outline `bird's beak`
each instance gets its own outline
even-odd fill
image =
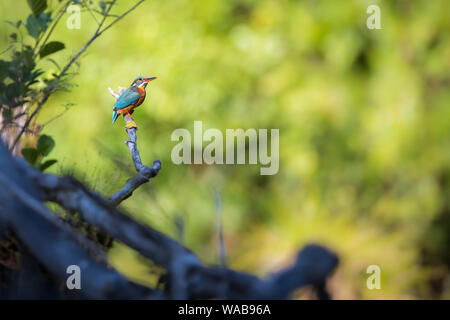
[[[156,79],[158,77],[152,77],[148,78],[146,78],[143,80],[147,82],[147,83],[151,81]]]

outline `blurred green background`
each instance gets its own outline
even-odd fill
[[[135,173],[125,142],[127,138],[122,117],[111,126],[113,98],[106,88],[127,87],[136,76],[158,76],[148,85],[146,102],[133,114],[138,125],[138,142],[143,161],[150,165],[158,157],[163,166],[159,175],[122,204],[121,208],[140,221],[178,238],[174,221],[182,220],[184,224],[184,243],[207,264],[218,264],[215,225],[214,191],[222,194],[225,242],[229,267],[264,275],[290,264],[299,248],[312,241],[323,244],[340,254],[341,264],[328,285],[335,299],[450,298],[450,12],[447,0],[395,1],[297,1],[149,0],[98,39],[81,59],[73,90],[53,95],[37,120],[44,124],[73,104],[62,116],[44,126],[43,131],[57,141],[52,156],[60,161],[50,171],[56,173],[71,173],[105,196],[109,196]],[[259,176],[259,165],[174,165],[169,157],[176,142],[170,140],[173,129],[186,128],[193,133],[193,120],[202,120],[205,128],[217,128],[224,133],[226,128],[280,128],[280,171],[274,176]],[[65,21],[59,24],[52,39],[66,43],[66,49],[51,57],[62,65],[87,41],[97,26],[89,13],[81,13],[81,29],[67,30]],[[116,241],[110,253],[111,263],[131,278],[147,284],[154,284],[154,276],[147,271],[149,262]],[[25,1],[1,0],[2,20],[25,19],[30,11]],[[366,7],[375,3],[381,7],[381,30],[368,30]],[[381,290],[368,290],[366,269],[370,264],[381,267]],[[3,21],[0,25],[0,49],[5,48],[12,28]],[[117,13],[125,10],[135,1],[118,1]],[[55,67],[44,61],[48,70]]]

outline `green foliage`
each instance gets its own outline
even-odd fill
[[[44,157],[48,156],[53,149],[55,145],[55,143],[52,137],[43,134],[39,138],[37,145],[37,148],[23,148],[21,152],[23,156],[27,161],[31,165],[35,168],[42,171],[46,170],[48,168],[58,161],[54,159],[48,159],[44,161]]]
[[[39,169],[42,171],[46,170],[48,168],[57,162],[57,160],[53,159],[49,159],[51,160],[46,160],[46,161],[40,164]]]
[[[35,164],[38,158],[39,153],[37,149],[31,148],[23,148],[21,151],[22,154],[27,161],[29,163],[33,165]]]
[[[30,14],[27,19],[25,26],[27,30],[29,35],[36,39],[43,33],[45,32],[48,26],[51,21],[50,14],[43,12],[36,18],[34,15]]]
[[[27,2],[35,17],[39,17],[42,12],[47,8],[47,1],[45,0],[27,0]]]
[[[2,116],[0,127],[1,131],[8,131],[7,135],[11,135],[13,139],[20,134],[21,127],[25,122],[30,108],[36,110],[42,103],[44,97],[58,90],[64,89],[70,86],[68,77],[59,77],[43,62],[43,58],[65,49],[64,43],[57,41],[51,41],[51,32],[48,28],[53,22],[51,10],[46,11],[47,7],[46,1],[27,1],[33,13],[28,15],[25,23],[19,20],[15,23],[10,21],[7,22],[16,31],[10,34],[9,55],[6,59],[0,59],[0,111]],[[42,161],[54,147],[54,140],[43,134],[39,140],[37,149],[27,148],[21,152],[29,163],[41,170],[45,170],[54,164],[57,160],[50,160]],[[38,135],[39,128],[32,123],[25,129]],[[24,36],[24,30],[28,36]]]
[[[61,50],[65,48],[65,47],[64,43],[57,41],[54,41],[47,43],[40,51],[39,53],[41,58]]]
[[[51,152],[55,145],[55,143],[53,139],[49,136],[45,135],[41,135],[38,141],[37,149],[41,155],[46,156]]]
[[[26,97],[38,94],[38,91],[33,90],[32,85],[37,81],[38,77],[42,75],[42,71],[36,67],[36,63],[33,59],[33,48],[25,44],[21,49],[21,51],[14,51],[10,61],[0,60],[0,109],[6,114],[10,116],[13,114],[12,110],[22,105],[26,101]]]
[[[32,13],[28,17],[26,23],[22,23],[20,20],[16,23],[9,23],[17,31],[11,34],[11,51],[10,58],[5,60],[0,59],[0,110],[5,117],[3,120],[3,126],[13,125],[16,115],[15,108],[22,107],[25,102],[32,105],[37,103],[44,93],[62,88],[69,84],[63,79],[59,79],[55,84],[54,75],[49,74],[39,67],[40,61],[38,57],[42,58],[56,52],[62,50],[66,46],[61,42],[55,41],[45,42],[38,46],[43,35],[52,21],[50,12],[40,12],[37,19]],[[29,41],[21,36],[19,41],[17,34],[21,34],[24,26],[29,36],[33,38],[33,45],[29,45]],[[37,82],[42,85],[36,86]]]
[[[100,7],[102,12],[105,12],[106,10],[106,2],[104,1],[99,1],[99,7]]]

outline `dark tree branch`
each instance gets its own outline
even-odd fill
[[[20,188],[13,182],[8,180],[4,174],[0,172],[0,185],[11,193],[11,195],[33,210],[54,225],[73,237],[77,242],[89,252],[99,261],[107,264],[107,258],[105,252],[93,242],[86,238],[80,233],[76,231],[67,223],[64,220],[60,219],[47,209],[47,207],[37,200],[29,196],[25,191]]]
[[[146,257],[150,258],[163,267],[169,267],[171,258],[170,254],[173,249],[181,246],[178,243],[159,232],[140,224],[118,210],[112,205],[98,194],[84,187],[82,184],[70,177],[60,177],[49,174],[43,174],[33,170],[32,174],[35,182],[38,184],[42,200],[56,202],[66,209],[71,211],[80,213],[87,222],[102,229],[113,237],[134,248]]]
[[[160,293],[154,292],[148,288],[130,282],[124,277],[103,263],[95,260],[76,242],[66,228],[56,223],[49,217],[35,201],[40,201],[39,188],[26,172],[32,169],[12,158],[7,149],[0,142],[0,166],[4,169],[3,173],[7,180],[9,187],[0,188],[0,225],[7,225],[27,248],[31,253],[44,267],[63,281],[69,276],[66,272],[69,265],[78,265],[81,270],[81,295],[89,298],[100,299],[110,299],[119,298],[123,299],[161,297]]]
[[[170,288],[173,288],[172,297],[181,298],[212,298],[221,297],[229,299],[284,299],[294,290],[302,286],[320,284],[325,282],[327,276],[331,274],[338,262],[337,257],[326,249],[319,246],[311,245],[304,248],[299,254],[296,263],[291,267],[263,280],[255,276],[220,267],[209,268],[202,265],[198,258],[189,250],[165,235],[149,227],[144,226],[117,210],[95,193],[87,189],[76,181],[68,177],[62,178],[48,174],[34,173],[34,180],[39,186],[45,200],[57,202],[63,207],[70,210],[79,212],[87,222],[102,229],[113,237],[133,248],[167,270],[170,278]],[[183,284],[178,283],[180,277],[184,278]]]
[[[324,284],[327,278],[334,270],[338,264],[338,260],[337,256],[321,246],[315,245],[307,245],[300,251],[294,264],[286,269],[269,276],[265,279],[261,279],[253,275],[222,268],[208,268],[195,266],[189,271],[187,279],[188,285],[189,298],[205,298],[216,297],[223,289],[222,283],[225,281],[227,285],[225,299],[287,299],[293,291],[303,286]]]

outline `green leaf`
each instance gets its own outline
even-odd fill
[[[56,41],[52,41],[48,43],[41,49],[40,53],[40,57],[42,58],[46,56],[61,50],[65,48],[65,47],[64,43]]]
[[[27,0],[29,6],[32,11],[34,16],[37,18],[47,7],[47,1],[45,0]]]
[[[29,76],[26,80],[27,82],[31,82],[35,81],[38,77],[42,75],[45,72],[41,69],[35,69]]]
[[[41,172],[45,170],[54,164],[58,162],[57,161],[56,159],[52,159],[48,160],[41,164],[39,168]]]
[[[38,157],[38,152],[36,149],[32,148],[23,148],[21,152],[22,152],[23,157],[27,160],[28,163],[33,164],[35,163]]]
[[[28,32],[28,34],[34,38],[37,38],[40,33],[41,28],[40,27],[38,20],[32,15],[30,14],[27,19],[25,26]]]
[[[49,13],[44,12],[42,13],[41,13],[37,19],[38,22],[40,26],[40,31],[44,33],[50,23],[52,21],[51,16]]]
[[[102,12],[105,12],[106,10],[106,3],[104,1],[100,1],[99,4],[100,7]]]
[[[41,155],[46,156],[50,153],[53,148],[54,148],[55,144],[54,139],[49,136],[45,135],[41,135],[38,141],[38,145],[37,149]]]
[[[37,39],[39,35],[40,34],[46,30],[51,21],[51,19],[50,14],[46,13],[41,13],[39,17],[37,18],[32,14],[30,14],[27,18],[27,20],[25,26],[27,30],[29,35]]]

